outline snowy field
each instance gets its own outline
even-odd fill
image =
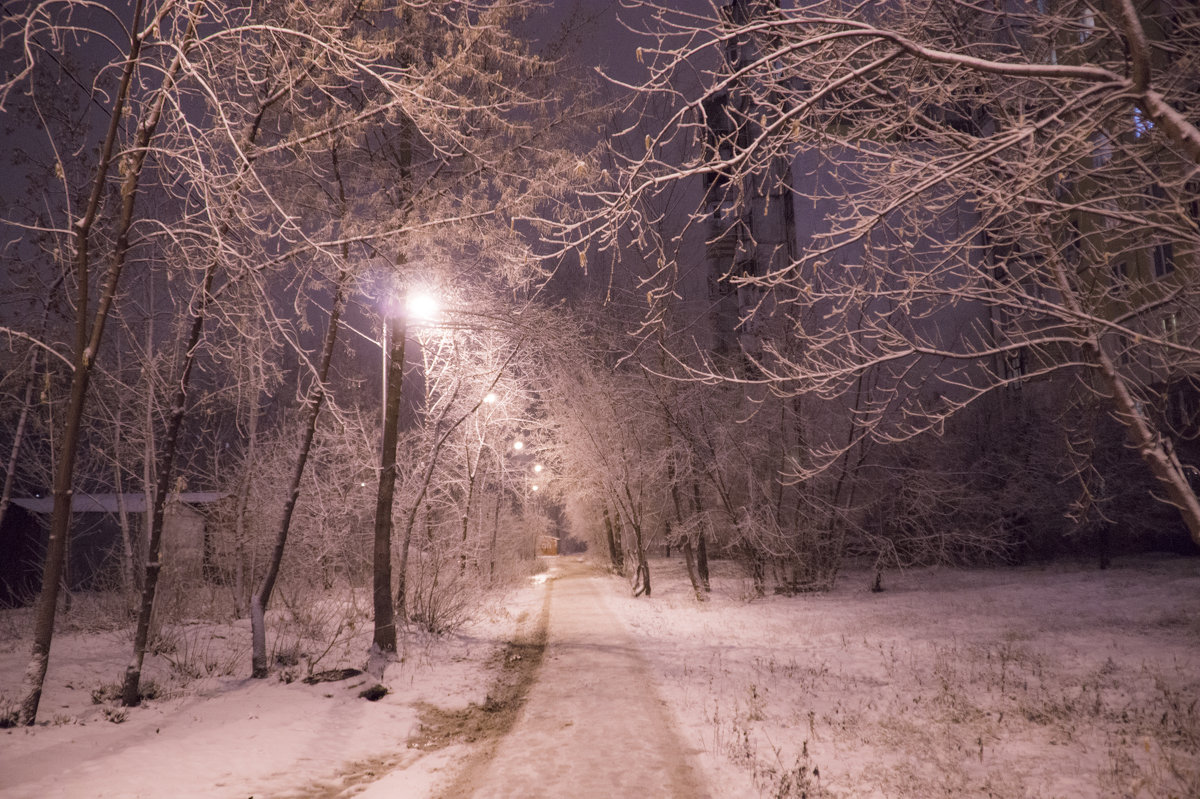
[[[371,597],[364,592],[352,602],[333,594],[300,613],[273,611],[268,645],[283,663],[267,680],[248,680],[250,641],[249,623],[168,627],[156,655],[148,656],[146,677],[157,687],[159,697],[127,711],[105,697],[118,686],[131,651],[131,631],[97,629],[107,615],[94,605],[98,598],[79,594],[72,612],[60,615],[66,629],[56,636],[37,727],[0,729],[0,797],[87,799],[106,797],[277,798],[375,796],[383,773],[403,767],[404,793],[386,790],[380,796],[426,796],[462,750],[461,745],[429,751],[407,745],[419,728],[419,711],[425,702],[450,710],[484,702],[497,655],[517,631],[537,623],[545,582],[532,579],[525,588],[492,598],[460,632],[440,638],[410,634],[404,642],[403,662],[389,665],[382,681],[391,692],[375,703],[358,696],[379,680],[369,675],[309,685],[302,682],[314,658],[313,672],[362,667],[372,634],[367,619]],[[28,609],[0,612],[0,711],[11,710],[21,697],[20,681],[28,656]],[[326,651],[329,631],[337,632],[334,645]],[[324,643],[310,637],[320,629]]]
[[[697,605],[679,560],[652,562],[653,599],[626,599],[620,590],[609,593],[611,606],[634,632],[658,676],[659,690],[678,718],[684,740],[702,750],[715,797],[817,797],[1195,797],[1200,796],[1200,559],[1149,557],[1119,561],[1107,572],[1089,565],[971,571],[919,570],[885,576],[883,593],[869,593],[870,573],[846,573],[832,594],[752,599],[751,584],[729,563],[716,564],[711,603]]]

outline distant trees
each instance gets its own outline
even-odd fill
[[[1154,493],[1174,507],[1198,544],[1200,536],[1194,453],[1196,387],[1200,376],[1200,314],[1196,313],[1200,243],[1197,167],[1200,162],[1200,18],[1194,8],[1159,2],[970,4],[917,0],[864,7],[835,0],[797,6],[759,0],[733,0],[712,16],[650,1],[631,4],[647,29],[638,56],[648,67],[640,92],[664,122],[617,150],[613,184],[598,191],[591,223],[560,227],[559,242],[665,243],[658,267],[641,272],[653,321],[676,291],[675,274],[688,267],[669,246],[690,234],[703,236],[710,259],[732,244],[722,279],[737,295],[742,361],[719,358],[704,340],[656,333],[681,372],[700,382],[738,387],[776,412],[795,413],[796,449],[758,475],[779,475],[808,511],[861,523],[845,503],[858,466],[887,463],[879,447],[938,434],[955,416],[996,419],[995,437],[1011,435],[994,409],[1029,399],[1028,407],[1082,408],[1088,396],[1102,401],[1154,478]],[[768,202],[794,205],[799,251],[742,262],[762,241],[753,214]],[[704,195],[673,237],[662,235],[664,197],[702,184]],[[805,530],[813,520],[766,518],[767,496],[737,504],[751,530]],[[962,505],[927,480],[924,486],[961,510]],[[1069,425],[1060,421],[1056,434],[1065,443]]]

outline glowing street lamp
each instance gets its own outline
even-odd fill
[[[518,440],[513,442],[512,446],[515,451],[519,452],[524,449],[524,441]]]
[[[436,320],[440,311],[439,303],[430,293],[419,291],[407,295],[406,309],[409,320],[415,322],[430,322]]]

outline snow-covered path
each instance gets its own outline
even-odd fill
[[[497,797],[617,797],[634,796],[695,798],[710,796],[690,758],[695,752],[685,751],[630,636],[604,602],[605,582],[588,564],[562,558],[555,566],[551,591],[548,647],[539,677],[513,730],[497,745],[494,757],[470,767],[440,794],[490,799]]]

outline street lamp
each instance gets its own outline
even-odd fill
[[[436,320],[440,311],[440,306],[436,298],[430,293],[423,291],[408,293],[406,305],[407,315],[410,320],[418,322],[431,322]]]

